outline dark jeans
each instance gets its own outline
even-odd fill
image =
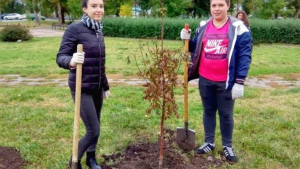
[[[218,110],[219,115],[220,119],[220,127],[222,138],[222,142],[223,146],[227,146],[232,147],[232,139],[234,123],[233,117],[233,113],[234,101],[231,96],[231,90],[225,90],[226,82],[214,82],[204,78],[200,76],[199,81],[199,89],[202,102],[204,108],[203,117],[203,122],[205,133],[205,142],[213,144],[215,139],[216,117],[216,111]]]
[[[79,142],[78,153],[78,160],[82,160],[81,159],[86,151],[90,152],[95,151],[96,151],[96,147],[100,133],[100,122],[101,114],[100,114],[103,102],[103,91],[101,90],[95,90],[90,92],[81,94],[81,110],[80,115],[83,122],[85,126],[86,132],[86,134],[81,138]],[[72,97],[75,102],[75,91],[71,90]]]

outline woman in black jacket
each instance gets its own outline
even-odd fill
[[[104,14],[104,5],[103,0],[82,0],[82,9],[84,13],[81,22],[74,23],[68,26],[68,27],[64,34],[56,60],[58,65],[63,68],[70,70],[68,82],[73,100],[75,99],[76,66],[79,63],[83,64],[82,76],[81,110],[80,115],[86,129],[86,134],[79,140],[78,155],[78,169],[81,169],[80,161],[86,151],[87,153],[87,157],[86,164],[93,169],[101,169],[101,167],[97,164],[95,156],[96,147],[100,133],[100,120],[101,114],[100,114],[103,101],[103,96],[108,98],[109,94],[109,87],[105,71],[105,46],[103,37],[101,20]],[[76,50],[78,44],[83,44],[83,53],[78,53]],[[71,167],[71,159],[68,166]]]

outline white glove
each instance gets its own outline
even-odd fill
[[[78,53],[74,53],[72,58],[70,62],[70,66],[74,67],[78,64],[82,64],[84,61],[84,53],[82,53],[76,52]]]
[[[191,29],[187,30],[184,28],[181,30],[180,37],[182,40],[186,39],[190,39],[191,35]]]
[[[243,85],[236,83],[235,83],[232,89],[232,99],[240,98],[243,97],[244,93],[244,85]]]
[[[109,90],[106,91],[105,90],[103,94],[105,99],[108,99],[110,94]]]

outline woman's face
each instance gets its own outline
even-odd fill
[[[242,20],[243,18],[243,14],[241,13],[239,13],[237,17],[238,19]]]
[[[210,7],[210,11],[212,16],[214,20],[221,21],[225,19],[226,17],[227,19],[227,11],[229,10],[230,6],[230,4],[228,4],[227,5],[226,0],[211,0]]]
[[[87,7],[84,7],[82,8],[85,13],[91,18],[97,21],[99,21],[103,18],[104,14],[104,5],[103,0],[88,0],[87,5]]]

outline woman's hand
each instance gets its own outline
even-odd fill
[[[236,83],[235,83],[232,89],[232,99],[234,99],[243,97],[244,93],[244,85]]]
[[[76,52],[78,53],[74,53],[72,58],[69,64],[70,64],[70,66],[74,67],[78,64],[83,64],[84,62],[84,53],[82,53]]]
[[[109,90],[105,91],[104,91],[103,95],[105,99],[108,99],[110,94]]]

